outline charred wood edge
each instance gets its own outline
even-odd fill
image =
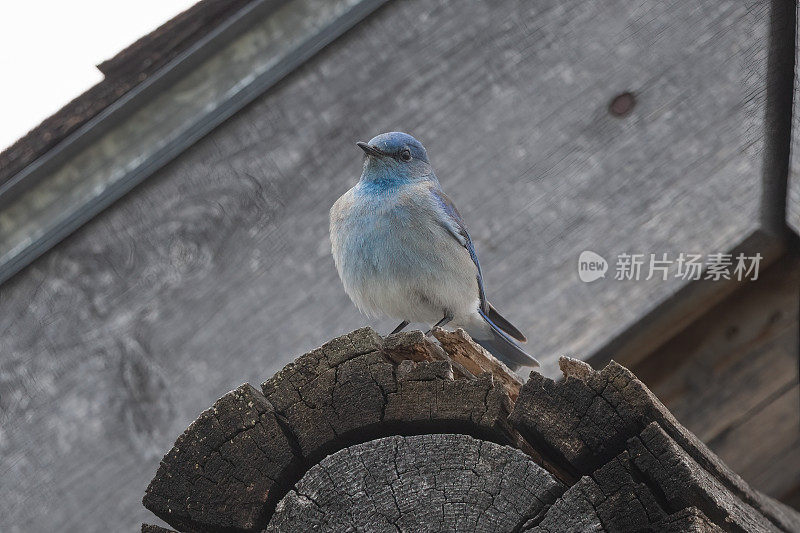
[[[570,525],[576,530],[595,528],[610,530],[641,529],[655,531],[800,531],[800,514],[751,489],[678,422],[630,371],[613,362],[598,372],[582,361],[561,358],[564,381],[555,382],[533,371],[513,407],[508,396],[516,381],[463,333],[437,334],[445,340],[439,346],[415,331],[382,338],[367,327],[331,341],[302,356],[262,384],[263,395],[247,384],[224,396],[190,426],[165,457],[144,498],[145,506],[180,531],[255,531],[264,528],[277,504],[311,467],[338,450],[386,436],[434,433],[460,433],[521,449],[568,489],[559,499],[522,523],[515,531],[557,532]],[[220,463],[211,445],[228,446],[246,458],[228,457],[217,472],[203,463],[196,487],[192,467],[194,459]],[[258,431],[271,436],[269,442],[246,428],[254,404],[258,409]],[[475,375],[471,369],[494,368],[494,373]]]
[[[6,280],[172,160],[224,121],[284,78],[337,38],[384,4],[388,0],[335,0],[323,11],[314,0],[254,0],[100,112],[57,144],[0,185],[0,208],[7,222],[0,234],[0,284]]]

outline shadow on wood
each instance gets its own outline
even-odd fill
[[[222,397],[184,432],[163,460],[143,499],[144,505],[179,531],[423,531],[427,530],[543,532],[590,531],[799,531],[800,514],[752,489],[682,425],[630,371],[613,362],[598,372],[582,362],[562,358],[563,380],[556,382],[533,371],[524,386],[462,333],[435,332],[441,346],[415,331],[382,338],[366,327],[333,340],[295,360],[262,385],[262,394],[247,383]]]

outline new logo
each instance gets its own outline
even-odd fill
[[[579,257],[578,264],[578,274],[581,281],[588,283],[604,277],[608,267],[607,261],[597,253],[588,250],[582,252]]]

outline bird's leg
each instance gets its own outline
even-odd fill
[[[426,336],[430,335],[432,332],[434,328],[443,326],[453,320],[453,318],[452,314],[448,313],[446,314],[445,314],[443,318],[439,321],[429,330],[425,333]]]
[[[393,334],[398,333],[403,330],[403,329],[409,325],[409,321],[404,320],[389,334]]]

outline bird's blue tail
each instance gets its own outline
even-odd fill
[[[538,361],[526,352],[497,326],[482,310],[479,310],[480,315],[489,327],[475,333],[467,331],[474,340],[507,366],[512,370],[516,370],[523,366],[534,367],[540,366]]]

